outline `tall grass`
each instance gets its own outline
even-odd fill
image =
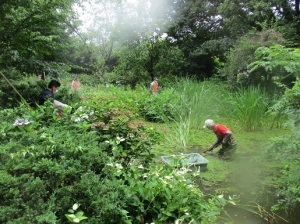
[[[223,119],[223,115],[226,114],[227,107],[224,102],[229,95],[229,91],[226,89],[225,85],[220,82],[218,83],[210,81],[199,82],[189,79],[184,79],[177,82],[174,87],[176,91],[180,94],[180,102],[176,102],[181,108],[181,114],[182,118],[189,118],[192,125],[190,126],[193,128],[197,128],[202,127],[204,120],[208,118],[217,119],[215,120]]]
[[[210,118],[217,120],[224,119],[223,115],[229,113],[224,113],[227,109],[227,105],[223,104],[225,98],[229,96],[229,92],[222,83],[218,83],[210,81],[200,82],[195,81],[191,79],[183,79],[176,82],[173,87],[175,92],[177,96],[173,102],[173,105],[177,112],[178,110],[178,115],[173,123],[169,125],[170,133],[166,135],[166,139],[173,147],[178,148],[178,147],[185,148],[188,146],[188,142],[190,137],[190,129],[198,129],[202,128],[205,119]]]
[[[165,136],[168,143],[172,145],[176,148],[180,148],[183,149],[187,147],[188,145],[188,139],[190,131],[190,124],[191,126],[190,116],[186,117],[181,117],[183,116],[179,115],[179,121],[175,120],[175,124],[169,126],[170,134]],[[191,113],[188,114],[191,115]]]
[[[264,125],[264,121],[266,118],[266,114],[268,103],[268,97],[262,88],[253,86],[246,88],[241,88],[228,99],[231,106],[232,113],[232,117],[238,121],[241,127],[248,131],[253,131],[259,129]]]
[[[175,83],[174,89],[178,96],[174,102],[174,107],[178,107],[179,114],[174,123],[170,125],[170,134],[166,136],[167,141],[175,147],[179,146],[184,148],[188,145],[188,141],[191,129],[201,129],[205,119],[210,118],[219,123],[226,123],[229,127],[238,126],[238,127],[248,131],[253,131],[262,128],[265,120],[268,103],[268,98],[264,91],[259,87],[252,86],[247,88],[241,89],[233,93],[228,90],[224,83],[212,81],[199,82],[189,79],[184,79]]]

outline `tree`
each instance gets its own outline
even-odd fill
[[[222,20],[217,11],[218,6],[220,5],[220,1],[216,0],[209,1],[205,0],[195,1],[190,0],[186,1],[177,1],[173,6],[177,16],[173,24],[169,29],[167,33],[173,38],[174,42],[184,54],[186,61],[182,72],[186,75],[198,76],[196,78],[202,79],[211,76],[214,68],[214,63],[213,56],[219,55],[220,51],[226,49],[231,45],[230,40],[222,35],[219,36],[220,26]]]
[[[0,54],[0,65],[1,69],[13,67],[24,72],[28,72],[32,73],[38,70],[51,70],[51,64],[55,62],[54,67],[59,66],[59,63],[64,62],[62,57],[58,59],[57,55],[66,55],[62,50],[68,41],[69,36],[72,31],[66,23],[67,19],[71,19],[72,11],[72,5],[76,0],[45,0],[17,1],[7,0],[0,3],[0,31],[2,35],[0,37],[0,47],[2,50]]]
[[[246,0],[227,0],[223,1],[217,0],[202,0],[198,1],[186,0],[179,0],[174,3],[172,8],[176,13],[176,19],[172,27],[168,30],[168,34],[172,36],[176,42],[177,46],[183,51],[187,62],[184,68],[184,72],[188,75],[195,75],[200,79],[206,78],[212,76],[216,66],[214,58],[218,58],[222,63],[226,59],[225,55],[232,46],[244,35],[254,28],[260,31],[262,28],[260,24],[264,23],[271,24],[277,21],[278,25],[285,26],[294,22],[293,9],[289,1],[285,0],[275,0],[271,1],[267,0],[252,1]],[[296,37],[290,41],[295,42]]]
[[[277,79],[275,80],[280,82],[289,76],[293,76],[294,80],[300,80],[300,71],[299,73],[300,65],[299,61],[300,59],[300,50],[298,49],[287,48],[283,46],[279,45],[275,45],[268,47],[262,47],[258,48],[255,52],[255,56],[256,60],[249,65],[250,72],[263,68],[267,72],[271,72],[273,76]],[[283,70],[283,74],[279,72]]]
[[[111,71],[118,62],[119,53],[122,48],[136,48],[137,44],[144,43],[144,40],[154,33],[162,33],[168,20],[166,2],[170,0],[157,0],[145,1],[139,0],[132,2],[121,0],[110,0],[112,1],[95,0],[91,5],[95,16],[91,27],[89,27],[87,34],[89,41],[94,44],[92,59],[92,63],[99,76],[103,77],[105,73]],[[151,71],[150,64],[146,70]]]
[[[135,86],[137,82],[148,82],[156,77],[164,77],[170,75],[175,75],[178,73],[183,61],[183,56],[180,50],[175,46],[170,45],[166,38],[160,37],[157,34],[147,39],[142,39],[141,41],[124,48],[123,52],[120,57],[120,61],[119,65],[115,68],[115,72],[120,76],[122,80],[128,83],[132,86]]]
[[[256,85],[254,86],[260,85],[270,89],[274,88],[274,83],[272,79],[273,76],[272,73],[263,71],[259,69],[254,72],[250,74],[248,67],[251,63],[255,61],[255,51],[260,47],[266,46],[267,47],[277,44],[283,43],[284,40],[281,33],[278,32],[273,29],[267,29],[265,28],[261,31],[257,31],[253,30],[248,33],[241,38],[227,56],[227,61],[224,67],[219,74],[227,79],[230,86],[232,88],[243,86]]]
[[[256,59],[254,62],[249,65],[251,71],[254,71],[263,69],[266,73],[270,73],[273,75],[273,79],[285,89],[284,93],[268,111],[273,120],[278,120],[278,118],[285,118],[285,126],[291,130],[288,133],[274,140],[273,144],[270,146],[268,155],[272,155],[271,159],[280,165],[279,170],[276,170],[276,180],[277,186],[275,190],[278,195],[280,196],[273,207],[274,210],[284,210],[285,212],[296,211],[299,204],[300,193],[299,184],[300,173],[299,168],[300,137],[300,119],[299,115],[300,109],[300,62],[300,49],[288,48],[280,45],[258,48],[255,53]],[[287,86],[285,81],[287,76],[294,78],[292,85]],[[285,71],[281,73],[280,71]]]

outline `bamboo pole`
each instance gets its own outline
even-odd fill
[[[30,105],[28,104],[24,97],[22,97],[22,96],[18,91],[13,85],[6,77],[1,71],[0,73],[1,75],[6,81],[13,89],[21,98],[21,100],[22,98],[28,108],[31,109]]]

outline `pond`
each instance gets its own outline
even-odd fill
[[[270,135],[272,133],[260,132],[254,132],[252,133],[247,133],[243,135],[237,136],[237,142],[239,147],[235,157],[232,161],[223,161],[217,158],[217,153],[218,149],[208,153],[203,153],[203,146],[199,145],[191,146],[187,153],[198,153],[204,156],[209,162],[207,166],[207,171],[201,173],[198,183],[202,191],[208,195],[222,194],[236,198],[237,206],[226,206],[219,223],[255,224],[266,224],[289,223],[280,215],[276,214],[271,211],[271,207],[277,198],[274,190],[276,184],[273,178],[278,166],[274,161],[270,161],[268,154],[265,153],[265,148],[268,147]],[[293,219],[291,216],[289,220]]]

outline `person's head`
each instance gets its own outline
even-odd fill
[[[155,76],[154,81],[158,81],[158,78],[156,77]]]
[[[58,90],[61,84],[56,80],[51,80],[49,84],[48,83],[48,88],[51,92],[56,93]]]
[[[211,130],[213,129],[214,125],[215,125],[213,120],[209,119],[205,120],[203,128],[207,128]]]

